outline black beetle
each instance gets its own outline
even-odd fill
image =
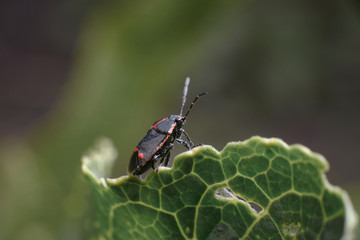
[[[145,136],[139,143],[135,149],[131,157],[128,169],[129,174],[140,175],[147,171],[151,167],[155,170],[155,163],[160,160],[159,167],[164,161],[164,166],[167,166],[170,156],[170,152],[173,147],[173,142],[176,141],[185,147],[189,150],[195,146],[188,135],[182,127],[185,124],[187,116],[199,97],[208,94],[205,92],[197,95],[185,115],[182,115],[184,106],[186,101],[186,97],[190,80],[190,78],[186,78],[183,94],[181,109],[179,115],[172,115],[155,122]],[[186,141],[180,138],[183,133],[188,141]]]

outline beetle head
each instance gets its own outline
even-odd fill
[[[177,125],[181,127],[181,126],[185,124],[186,118],[184,116],[178,115],[171,115],[170,114],[169,119],[177,123]]]

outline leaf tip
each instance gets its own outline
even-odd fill
[[[105,184],[106,187],[106,182],[104,178],[110,175],[113,165],[117,156],[117,151],[113,145],[112,141],[107,138],[101,138],[97,140],[93,148],[88,151],[82,158],[82,166],[81,166],[83,174],[88,177],[100,184]]]

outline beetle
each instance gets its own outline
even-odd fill
[[[190,80],[190,77],[186,78],[183,93],[181,109],[179,115],[171,115],[155,122],[145,136],[139,143],[133,151],[128,168],[129,174],[136,175],[141,175],[149,169],[151,168],[155,169],[155,162],[160,161],[159,166],[162,164],[167,167],[170,156],[170,151],[174,148],[174,140],[189,150],[195,146],[186,132],[182,127],[185,123],[188,115],[195,103],[199,98],[208,93],[206,92],[197,95],[191,104],[185,115],[182,115],[184,106],[186,101],[186,97]],[[186,137],[187,141],[181,139],[182,134]]]

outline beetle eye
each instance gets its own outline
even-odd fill
[[[185,121],[181,118],[179,118],[178,120],[177,118],[177,123],[179,123],[183,124],[184,122]]]

